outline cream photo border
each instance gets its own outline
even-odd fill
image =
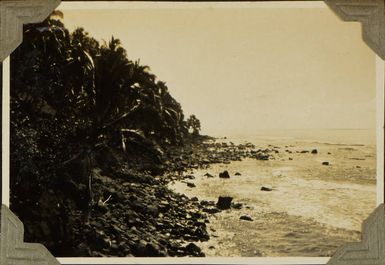
[[[362,228],[363,236],[362,242],[349,244],[340,248],[332,258],[305,257],[253,258],[92,258],[55,258],[40,244],[23,243],[23,225],[9,209],[9,163],[10,119],[9,100],[10,94],[9,65],[9,54],[21,41],[20,35],[12,38],[12,31],[20,34],[21,24],[41,21],[58,6],[59,0],[1,0],[0,5],[0,40],[1,44],[0,57],[3,61],[2,136],[2,201],[0,247],[0,264],[110,264],[310,264],[368,264],[385,265],[385,231],[384,190],[384,104],[385,69],[383,59],[385,56],[385,45],[383,41],[385,24],[384,1],[376,0],[347,0],[325,1],[343,20],[361,21],[363,29],[363,40],[378,54],[374,63],[376,67],[377,153],[377,208],[364,223]],[[122,9],[167,8],[171,9],[186,8],[206,8],[212,6],[219,8],[290,8],[329,8],[323,1],[291,1],[215,2],[109,2],[62,2],[59,10],[97,9],[101,10],[112,9]],[[38,12],[38,18],[32,18],[34,12]],[[18,13],[18,8],[23,11]]]

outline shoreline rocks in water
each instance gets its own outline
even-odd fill
[[[196,186],[195,184],[191,182],[188,182],[186,183],[188,187],[193,188],[197,187]]]
[[[217,207],[222,210],[229,209],[231,208],[231,203],[233,199],[232,197],[228,196],[220,196],[218,199],[217,203],[216,204]]]
[[[220,173],[219,174],[219,178],[230,178],[230,176],[227,170],[224,171]]]
[[[249,215],[242,215],[241,217],[240,215],[240,220],[250,221],[254,221],[253,220]]]
[[[255,153],[254,157],[255,159],[260,160],[269,160],[270,156],[271,155],[267,152],[270,150],[259,150]]]
[[[266,186],[262,186],[260,190],[263,191],[272,191],[273,190],[272,187]]]
[[[210,164],[221,163],[225,164],[231,161],[239,161],[245,158],[270,159],[271,150],[255,150],[255,146],[251,144],[236,145],[232,143],[218,143],[208,138],[188,143],[181,147],[172,147],[164,153],[164,173],[153,176],[129,165],[120,164],[107,170],[101,168],[95,176],[93,186],[94,197],[98,199],[101,203],[92,207],[89,224],[85,229],[80,223],[75,227],[74,244],[78,246],[71,255],[96,257],[125,256],[204,256],[203,252],[193,242],[210,240],[207,230],[208,216],[225,210],[240,209],[244,206],[240,203],[233,203],[233,198],[229,196],[220,196],[217,202],[211,201],[201,201],[197,198],[191,198],[171,191],[167,185],[172,181],[184,181],[189,188],[194,188],[195,184],[189,181],[195,178],[191,173],[182,174],[198,168],[208,168]],[[226,170],[221,173],[220,178],[230,178],[230,173]],[[215,177],[207,172],[205,176],[209,178]],[[236,175],[241,175],[238,171]]]

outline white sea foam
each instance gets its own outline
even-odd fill
[[[261,161],[250,159],[224,164],[212,165],[208,170],[198,170],[194,171],[196,188],[188,188],[185,183],[175,183],[172,188],[189,196],[196,196],[202,200],[216,200],[221,195],[233,196],[235,202],[243,203],[250,208],[219,213],[211,218],[210,227],[218,237],[212,237],[211,241],[201,244],[209,255],[251,256],[256,255],[281,256],[293,255],[306,256],[326,256],[331,253],[344,242],[358,240],[362,221],[369,215],[376,205],[376,189],[375,176],[376,164],[375,147],[367,139],[364,145],[357,145],[357,136],[345,136],[344,143],[349,148],[343,148],[339,145],[334,145],[305,141],[297,138],[289,139],[276,138],[275,142],[264,140],[257,136],[249,138],[233,137],[226,139],[235,143],[249,141],[262,148],[272,145],[278,147],[279,153],[275,155],[275,160]],[[222,170],[229,170],[231,179],[207,178],[203,175],[208,172],[216,177]],[[255,221],[248,223],[240,223],[239,216],[243,214],[249,214]],[[318,150],[317,154],[301,154],[301,149],[310,151],[314,148]],[[264,192],[259,189],[264,185],[270,185],[274,191]],[[209,248],[216,243],[231,246],[230,250],[225,247]],[[323,161],[331,162],[329,166],[322,165]],[[240,172],[242,176],[235,176],[235,172]],[[252,236],[258,236],[258,243]],[[334,143],[342,143],[335,139]],[[259,141],[250,141],[251,138]],[[285,152],[290,149],[292,153]],[[254,242],[254,246],[248,242]]]

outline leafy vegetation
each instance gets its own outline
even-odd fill
[[[125,163],[156,175],[162,171],[162,154],[168,147],[182,145],[189,136],[188,129],[192,128],[194,134],[198,134],[200,127],[199,120],[192,116],[186,121],[180,104],[170,95],[167,85],[150,72],[150,68],[127,58],[127,53],[118,39],[112,37],[109,42],[100,43],[89,35],[82,27],[70,33],[58,18],[53,16],[42,23],[24,26],[24,43],[11,55],[11,207],[25,223],[27,241],[44,243],[55,255],[64,256],[63,249],[70,249],[73,240],[71,232],[92,205],[92,194],[90,190],[89,175],[95,165],[107,170]]]
[[[200,122],[195,115],[190,115],[186,122],[186,124],[189,130],[194,135],[199,135],[199,131],[201,130],[201,126]]]

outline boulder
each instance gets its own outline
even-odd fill
[[[243,205],[242,203],[233,203],[231,207],[235,209],[241,209]]]
[[[210,214],[214,214],[220,212],[220,210],[216,207],[207,207],[203,209],[203,211],[208,213]]]
[[[317,154],[318,152],[318,150],[316,149],[314,149],[310,152],[313,154]]]
[[[270,155],[267,153],[262,152],[258,152],[255,156],[256,159],[259,160],[269,160]]]
[[[143,240],[140,240],[139,242],[134,245],[134,247],[133,251],[135,256],[143,257],[147,256],[146,248],[147,242]]]
[[[187,182],[187,186],[191,188],[195,188],[197,186],[193,183],[189,182]]]
[[[146,247],[145,248],[145,252],[147,257],[162,257],[166,256],[166,253],[165,253],[161,250],[159,246],[153,243],[147,243]]]
[[[331,164],[327,161],[323,161],[325,162],[322,162],[322,166],[323,165],[327,166]]]
[[[261,187],[261,191],[272,191],[272,188],[271,187],[263,186]]]
[[[229,209],[231,207],[231,203],[233,199],[232,197],[228,196],[220,196],[218,199],[216,206],[220,209],[222,210]]]
[[[242,215],[240,218],[240,220],[251,221],[253,221],[253,219],[248,215]]]
[[[220,173],[219,174],[219,178],[230,178],[230,176],[227,170],[224,171]]]
[[[147,208],[147,213],[150,215],[155,217],[159,215],[159,210],[157,206],[153,205],[148,205]]]
[[[185,248],[188,252],[197,256],[204,256],[203,252],[201,250],[197,245],[193,243],[189,243]]]
[[[201,241],[205,240],[209,240],[210,237],[207,231],[202,227],[198,227],[193,230],[193,234],[195,238]]]
[[[237,176],[241,176],[241,173],[237,172],[234,174]]]

